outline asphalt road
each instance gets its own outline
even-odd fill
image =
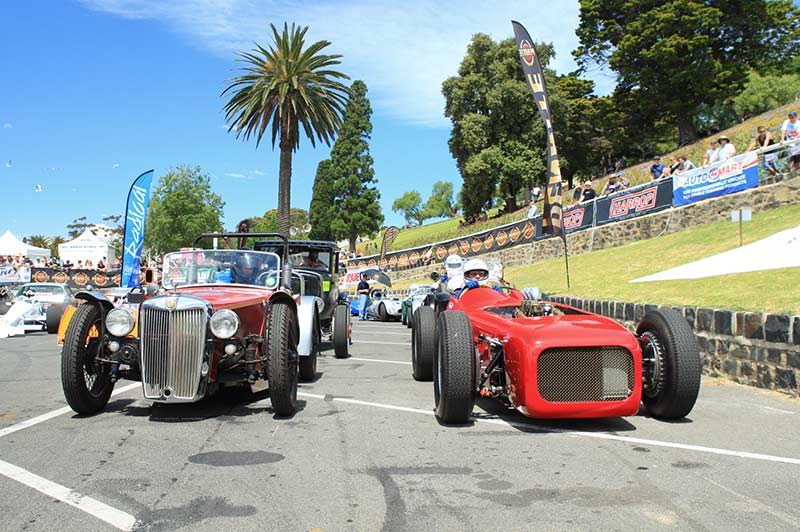
[[[156,531],[273,530],[277,531],[556,530],[790,530],[800,528],[800,427],[800,402],[774,393],[707,380],[689,420],[669,424],[644,416],[585,421],[534,421],[489,402],[479,404],[474,424],[460,427],[441,427],[432,414],[432,384],[413,381],[410,366],[410,331],[401,325],[355,322],[352,358],[338,361],[326,350],[315,382],[301,385],[300,410],[292,419],[274,419],[267,392],[225,395],[194,405],[152,405],[142,400],[140,387],[120,382],[104,414],[79,419],[65,406],[60,381],[59,350],[52,335],[34,334],[0,342],[0,531],[111,531],[121,529]]]

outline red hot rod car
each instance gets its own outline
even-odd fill
[[[539,290],[517,290],[504,286],[500,292],[488,287],[464,289],[459,298],[443,293],[433,295],[430,306],[420,307],[412,317],[412,363],[415,380],[433,380],[436,415],[444,423],[463,423],[468,421],[478,396],[500,398],[528,417],[539,418],[588,418],[634,415],[642,402],[653,417],[667,419],[683,418],[692,410],[699,391],[701,366],[696,338],[683,317],[672,309],[659,309],[646,313],[634,334],[613,320],[564,305],[538,301]]]
[[[164,260],[161,290],[156,284],[126,292],[115,303],[99,292],[82,292],[75,296],[82,303],[66,310],[59,326],[59,340],[62,344],[62,384],[68,404],[79,414],[94,414],[104,409],[117,379],[141,380],[145,400],[165,403],[194,402],[214,393],[220,386],[246,386],[261,378],[268,381],[271,403],[276,414],[283,416],[295,413],[298,377],[307,358],[309,367],[314,367],[319,345],[318,322],[311,313],[299,313],[303,295],[292,290],[293,281],[288,242],[283,235],[226,233],[201,235],[194,245],[203,237],[229,241],[238,237],[279,237],[283,243],[281,254],[247,249],[193,249],[166,254]],[[302,335],[313,339],[307,353],[297,352]],[[309,323],[301,323],[305,314]]]

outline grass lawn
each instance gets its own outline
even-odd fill
[[[732,249],[739,245],[739,227],[737,223],[724,221],[618,247],[575,256],[569,258],[571,290],[567,291],[563,257],[529,265],[506,268],[505,276],[518,287],[539,285],[547,294],[622,301],[786,313],[800,315],[800,268],[793,268],[720,276],[693,280],[632,283],[628,281]],[[753,221],[743,223],[743,244],[749,244],[779,231],[800,225],[800,205],[791,205],[777,209],[753,214]],[[425,282],[419,279],[395,283],[395,288],[406,288],[414,282]]]

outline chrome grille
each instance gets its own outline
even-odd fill
[[[173,310],[143,306],[140,312],[140,328],[142,367],[142,379],[145,398],[167,400],[194,400],[198,392],[206,337],[206,326],[207,314],[205,308],[189,308]]]
[[[634,386],[633,359],[632,355],[627,349],[620,347],[578,347],[576,348],[553,348],[543,351],[539,357],[537,367],[537,377],[539,394],[547,401],[556,403],[571,402],[590,402],[621,401],[627,399],[631,394]]]

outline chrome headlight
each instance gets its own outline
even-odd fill
[[[227,309],[221,309],[213,314],[210,320],[210,328],[213,335],[221,339],[229,339],[235,334],[239,327],[240,323],[238,316],[234,311]]]
[[[125,337],[133,330],[136,321],[132,312],[125,308],[115,308],[110,310],[106,316],[106,329],[111,335],[119,337]]]

